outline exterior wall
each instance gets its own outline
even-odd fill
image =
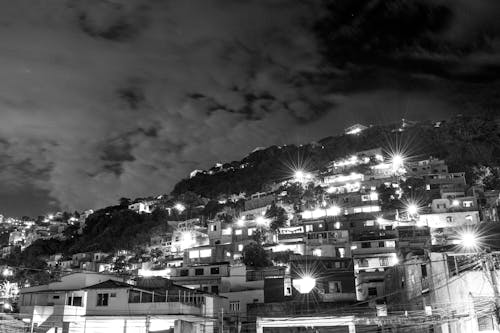
[[[422,214],[419,216],[418,223],[420,225],[425,225],[431,228],[445,228],[461,226],[466,225],[474,225],[480,222],[479,215],[479,211],[467,211],[465,212],[450,212],[444,213],[426,214]]]
[[[242,316],[247,316],[247,305],[254,303],[264,303],[264,289],[256,289],[254,290],[249,290],[233,291],[225,293],[221,293],[220,296],[227,297],[229,304],[229,309],[228,314],[238,314]],[[234,304],[238,302],[239,304],[239,311],[232,310],[231,305],[232,303],[234,308]]]

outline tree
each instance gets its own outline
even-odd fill
[[[129,204],[130,206],[131,200],[130,198],[122,197],[119,200],[119,206],[123,207],[124,208],[128,208]]]
[[[264,267],[272,266],[272,262],[270,261],[268,253],[265,250],[260,244],[256,243],[250,243],[243,248],[243,254],[242,252],[243,259],[243,263],[248,266],[257,268]]]
[[[272,230],[275,232],[280,228],[284,227],[286,223],[287,219],[287,215],[285,209],[281,207],[278,206],[273,202],[266,212],[265,216],[267,217],[265,218],[271,219],[270,228]]]

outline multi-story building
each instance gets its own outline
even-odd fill
[[[396,230],[388,229],[390,230],[382,229],[378,225],[371,227],[366,226],[352,230],[352,254],[354,261],[354,270],[356,274],[357,296],[358,300],[365,300],[371,298],[376,298],[384,294],[384,272],[389,268],[397,264],[398,262],[397,247],[397,234]]]

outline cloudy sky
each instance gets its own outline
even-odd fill
[[[0,213],[7,215],[34,215],[57,209],[78,210],[103,207],[117,202],[118,198],[168,193],[176,182],[194,168],[208,168],[216,162],[240,159],[255,147],[276,144],[306,142],[337,133],[354,122],[369,124],[386,123],[403,117],[416,120],[444,118],[453,114],[495,109],[498,104],[500,52],[500,4],[497,0],[369,1],[328,1],[328,6],[319,1],[291,0],[244,1],[224,0],[175,1],[143,0],[45,0],[0,0]]]

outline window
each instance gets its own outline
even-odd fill
[[[489,316],[478,317],[478,325],[479,331],[493,331],[494,327],[492,318],[493,317]]]
[[[427,268],[425,264],[422,264],[421,267],[421,274],[422,278],[426,278],[427,276]]]
[[[141,295],[140,291],[134,290],[129,290],[129,298],[128,302],[131,303],[140,303]]]
[[[256,228],[249,228],[248,231],[248,236],[250,236],[255,232]]]
[[[322,255],[322,251],[319,247],[318,249],[314,249],[312,252],[313,256],[320,256]]]
[[[312,232],[313,230],[313,225],[306,225],[305,227],[305,231],[308,232]]]
[[[450,222],[449,223],[453,222],[453,217],[451,216],[447,216],[446,218],[446,222]]]
[[[471,201],[463,201],[463,206],[467,208],[469,208],[473,206],[473,202]]]
[[[387,257],[381,257],[383,258],[379,258],[380,264],[380,266],[389,266],[389,258]]]
[[[385,247],[389,247],[394,248],[395,246],[395,241],[385,241]]]
[[[217,231],[217,226],[214,224],[213,223],[210,227],[210,231]]]
[[[329,281],[328,284],[328,289],[329,293],[342,293],[341,281]]]
[[[229,303],[229,308],[231,312],[239,312],[240,310],[240,302],[238,301],[233,301]]]
[[[180,276],[188,276],[189,274],[189,270],[185,269],[181,270],[180,271]]]
[[[369,242],[362,242],[361,244],[361,248],[371,248],[371,243]]]
[[[238,244],[238,250],[239,252],[243,251],[243,249],[244,245],[242,244]]]
[[[242,229],[238,229],[236,230],[235,231],[235,235],[242,235]]]
[[[379,248],[384,247],[385,247],[385,242],[384,241],[380,241],[379,243],[378,241],[378,246]]]
[[[199,258],[199,251],[197,250],[193,250],[195,251],[189,251],[189,258],[191,259],[195,259]]]
[[[212,250],[210,249],[203,249],[199,251],[199,256],[200,258],[204,258],[211,257],[212,253]]]
[[[368,267],[369,265],[368,260],[364,258],[363,259],[359,259],[359,267]]]
[[[377,288],[375,287],[369,287],[368,290],[368,296],[377,296]]]
[[[61,297],[59,295],[55,295],[51,298],[55,299],[59,299]]]
[[[67,305],[76,306],[82,307],[82,297],[76,296],[69,296],[67,300]]]
[[[215,294],[218,294],[219,290],[219,287],[216,285],[212,286],[211,287],[211,292]]]
[[[213,267],[210,269],[210,273],[213,274],[219,274],[220,270],[219,267]]]
[[[108,306],[109,293],[98,293],[97,296],[97,306]]]
[[[465,220],[469,221],[470,222],[474,221],[473,220],[472,216],[471,215],[467,215],[465,218]]]
[[[200,275],[204,275],[204,269],[202,268],[199,268],[195,269],[195,275],[200,276]]]
[[[231,235],[232,233],[232,228],[227,228],[222,230],[222,235]]]

